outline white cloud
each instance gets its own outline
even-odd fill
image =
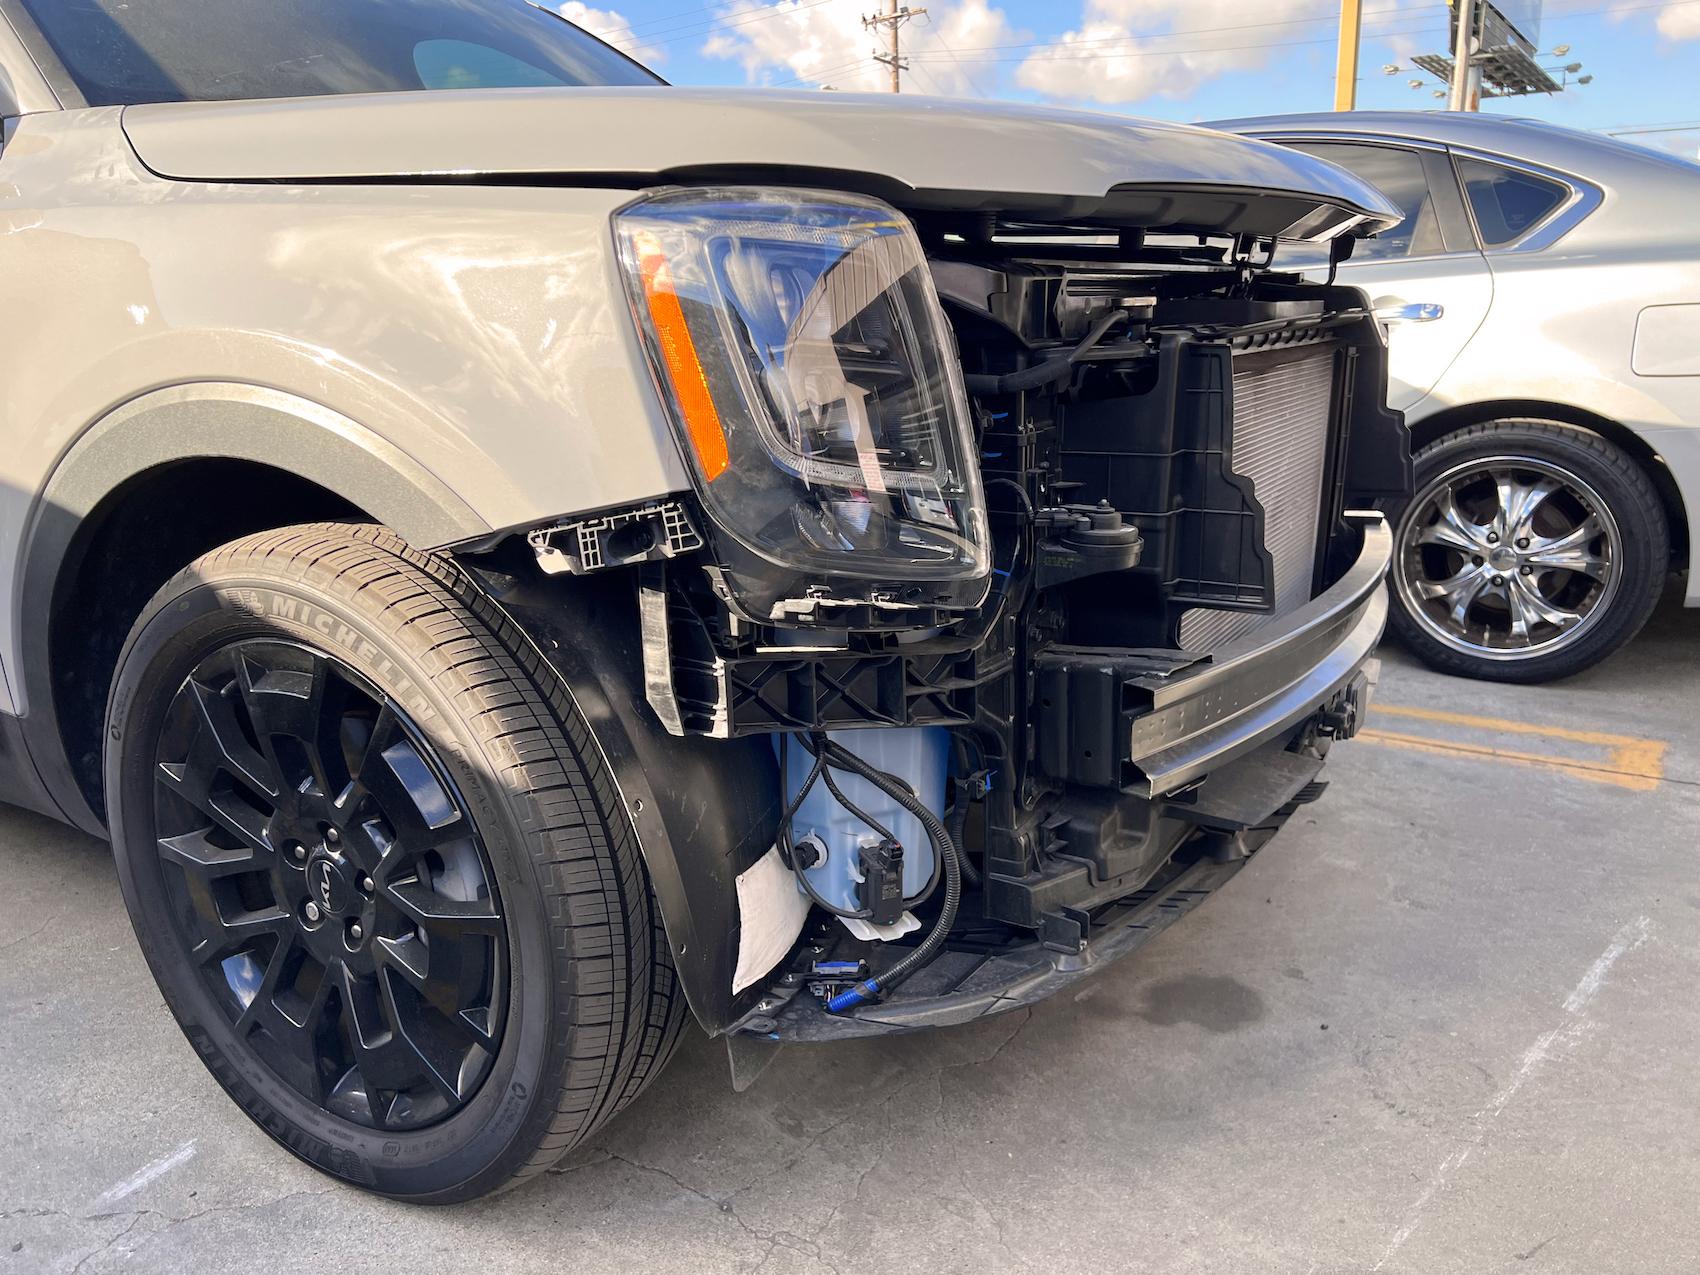
[[[641,62],[652,64],[663,59],[665,55],[660,48],[646,44],[634,33],[631,21],[615,10],[594,8],[578,0],[559,0],[554,6],[564,17]]]
[[[1663,38],[1675,41],[1700,38],[1700,5],[1689,3],[1674,3],[1655,9],[1649,9],[1642,0],[1620,0],[1612,6],[1614,18],[1621,21],[1631,17],[1652,16],[1656,19],[1656,29]]]
[[[871,7],[812,3],[808,0],[737,0],[718,15],[725,25],[702,46],[704,56],[739,61],[751,81],[770,84],[829,85],[846,90],[876,90],[888,87],[889,70],[871,56],[884,48],[883,35],[863,27],[863,13]],[[914,19],[902,28],[902,51],[912,64],[904,78],[906,90],[966,96],[993,92],[996,87],[995,65],[975,63],[964,50],[1010,44],[1027,36],[1011,27],[1002,11],[983,0],[931,0],[928,16]]]
[[[1213,79],[1264,68],[1279,56],[1300,53],[1299,42],[1318,52],[1332,40],[1339,11],[1337,0],[1263,0],[1252,6],[1241,0],[1086,0],[1080,25],[1026,59],[1017,70],[1016,83],[1051,98],[1121,104],[1153,97],[1184,100]],[[1373,21],[1363,34],[1366,42],[1376,38]]]
[[[1054,46],[1034,52],[1019,68],[1017,83],[1048,96],[1108,103],[1135,101],[1154,96],[1183,100],[1213,78],[1263,65],[1274,51],[1263,47],[1308,29],[1303,25],[1245,27],[1246,6],[1239,0],[1088,0],[1080,28],[1066,32]],[[1265,0],[1255,8],[1257,23],[1276,23],[1286,19],[1318,16],[1335,7],[1326,0]],[[1155,35],[1161,38],[1136,40],[1132,37]]]

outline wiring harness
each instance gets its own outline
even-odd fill
[[[934,876],[919,898],[928,897],[942,877],[944,892],[940,913],[924,939],[892,967],[834,995],[826,1005],[831,1012],[843,1013],[863,1004],[876,1003],[936,956],[955,922],[962,895],[963,866],[956,840],[940,819],[897,777],[877,769],[822,733],[816,732],[798,736],[815,763],[782,813],[778,832],[779,852],[813,902],[835,916],[866,920],[868,909],[848,911],[829,904],[813,889],[799,863],[799,853],[792,834],[792,820],[813,785],[821,781],[844,808],[886,840],[896,843],[890,831],[848,799],[834,779],[832,771],[856,775],[891,798],[920,822],[935,852]],[[784,750],[781,750],[782,783],[785,777]]]

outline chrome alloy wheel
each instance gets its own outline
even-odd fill
[[[1393,581],[1413,618],[1438,641],[1465,654],[1495,661],[1515,661],[1546,655],[1576,643],[1606,612],[1619,587],[1622,552],[1618,526],[1606,504],[1590,485],[1556,465],[1526,457],[1497,456],[1468,460],[1441,473],[1418,492],[1401,520]]]

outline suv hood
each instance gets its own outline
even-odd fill
[[[757,181],[863,190],[908,210],[987,213],[1046,221],[1319,238],[1343,232],[1367,234],[1396,223],[1401,214],[1375,188],[1334,165],[1286,148],[1205,129],[1112,115],[1003,103],[875,94],[659,87],[467,90],[239,102],[146,105],[125,109],[122,125],[143,163],[164,178],[197,181],[513,180],[636,187],[670,182]]]

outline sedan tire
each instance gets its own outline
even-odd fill
[[[1579,673],[1619,649],[1642,628],[1658,601],[1669,569],[1669,532],[1663,504],[1644,470],[1621,449],[1590,431],[1556,422],[1519,419],[1478,424],[1430,443],[1415,456],[1415,495],[1390,517],[1396,529],[1390,626],[1420,659],[1443,673],[1504,682],[1535,683]]]

